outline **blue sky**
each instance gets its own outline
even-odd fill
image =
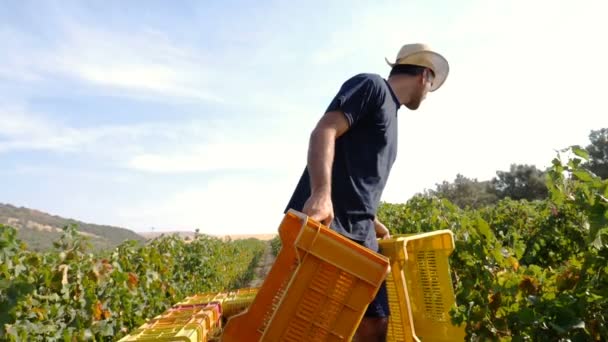
[[[548,166],[557,149],[573,144],[587,144],[590,130],[608,127],[604,90],[608,70],[602,66],[608,55],[602,35],[608,31],[603,16],[605,5],[600,1],[467,1],[312,1],[297,3],[285,1],[181,1],[7,1],[0,3],[0,201],[86,221],[128,227],[135,230],[201,230],[210,234],[275,232],[284,207],[305,164],[309,133],[343,81],[358,72],[389,73],[383,58],[393,59],[402,44],[421,41],[432,45],[448,58],[452,70],[443,88],[429,96],[418,111],[400,110],[400,152],[382,199],[398,203],[444,180],[452,180],[458,172],[483,181],[514,162]]]

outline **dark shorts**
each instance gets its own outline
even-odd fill
[[[376,296],[369,305],[363,317],[387,317],[390,315],[388,299],[386,285],[386,281],[383,281],[378,291]],[[360,241],[356,240],[351,240],[363,246],[371,249],[377,252],[379,251],[377,244],[371,248],[367,246],[365,242]]]

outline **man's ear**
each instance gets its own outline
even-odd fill
[[[424,80],[427,82],[433,82],[430,80],[434,80],[435,76],[431,69],[425,68],[423,72]]]
[[[426,71],[423,71],[422,73],[418,75],[418,82],[421,86],[424,85],[424,84],[426,80]]]

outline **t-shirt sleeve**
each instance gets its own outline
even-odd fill
[[[378,94],[378,90],[374,80],[367,76],[363,75],[357,75],[352,77],[342,84],[341,88],[331,102],[326,111],[327,112],[335,110],[339,110],[343,111],[349,123],[349,126],[352,126],[379,106]]]

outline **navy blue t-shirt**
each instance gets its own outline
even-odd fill
[[[378,209],[381,196],[397,154],[398,131],[397,114],[400,104],[386,80],[377,74],[362,73],[352,77],[342,84],[341,88],[328,106],[327,111],[343,110],[350,126],[348,130],[336,140],[331,182],[332,198],[334,218],[330,228],[352,239],[360,241],[372,249],[378,249],[373,221]],[[301,211],[311,193],[310,178],[306,167],[284,212],[291,209]]]

